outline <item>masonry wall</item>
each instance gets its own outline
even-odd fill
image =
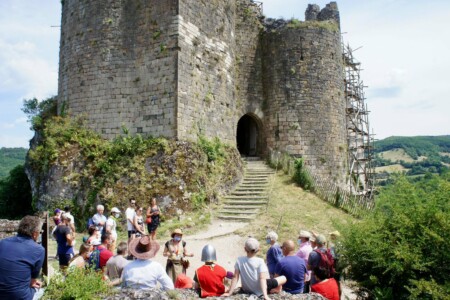
[[[197,134],[202,134],[208,137],[218,137],[223,141],[231,144],[235,144],[235,115],[236,107],[234,91],[235,81],[234,71],[235,43],[234,37],[235,9],[235,0],[210,0],[206,1],[192,0],[180,0],[179,33],[178,88],[178,112],[177,116],[178,130],[178,139],[197,139]]]
[[[140,133],[158,136],[175,137],[176,124],[177,71],[175,67],[177,60],[177,25],[178,3],[174,0],[159,1],[155,0],[146,1],[142,0],[98,0],[94,1],[78,0],[64,0],[62,10],[58,103],[59,112],[64,110],[74,115],[82,114],[86,116],[89,125],[106,138],[112,138],[122,132],[121,125],[127,127],[131,133]]]
[[[332,179],[339,183],[343,183],[345,178],[346,142],[345,101],[343,91],[343,69],[339,31],[330,30],[316,26],[303,24],[297,28],[284,27],[273,31],[267,31],[262,38],[263,52],[264,93],[267,103],[266,116],[264,120],[267,136],[267,145],[269,149],[275,149],[288,152],[293,155],[304,157],[306,163],[315,173]]]

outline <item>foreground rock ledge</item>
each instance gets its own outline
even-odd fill
[[[171,291],[166,292],[158,289],[144,290],[122,289],[113,295],[103,298],[107,300],[111,300],[142,299],[163,300],[174,299],[182,300],[195,299],[201,299],[194,290],[188,289],[178,289]],[[270,294],[271,299],[278,300],[300,299],[317,300],[325,300],[327,299],[316,293],[293,295],[283,292],[279,294]],[[236,294],[230,297],[210,297],[206,299],[209,299],[255,299],[259,299],[254,295],[240,294]]]

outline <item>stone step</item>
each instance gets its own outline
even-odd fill
[[[267,201],[269,197],[265,196],[259,196],[239,195],[241,196],[235,195],[231,195],[224,197],[225,200],[229,200],[234,201],[232,200],[247,201],[255,201],[253,200],[262,201]]]
[[[231,193],[231,195],[236,196],[261,196],[266,194],[265,191],[235,191]]]
[[[222,209],[226,210],[233,209],[241,209],[243,210],[248,209],[253,210],[261,208],[261,206],[259,205],[224,205]],[[265,201],[264,205],[268,204]]]
[[[218,218],[221,219],[227,220],[244,221],[249,221],[254,220],[255,216],[256,218],[256,213],[255,215],[245,216],[227,215],[218,215]]]
[[[266,205],[267,203],[267,201],[257,200],[229,200],[223,203],[230,205],[237,205],[235,206],[244,205],[252,205],[256,206],[261,205]]]
[[[225,209],[219,210],[219,213],[222,214],[233,214],[240,215],[240,214],[244,215],[253,214],[257,214],[259,210],[260,209],[256,208],[250,210],[248,209],[240,209],[242,210],[236,209]]]

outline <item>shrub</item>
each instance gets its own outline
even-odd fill
[[[310,176],[304,168],[304,162],[303,158],[297,158],[294,162],[294,167],[295,171],[293,175],[293,178],[296,183],[306,190],[308,190],[312,189],[313,185],[312,180]]]
[[[209,140],[205,137],[199,134],[198,139],[198,143],[200,147],[207,156],[209,162],[215,161],[220,159],[224,157],[225,154],[223,149],[224,147],[220,141],[217,137],[211,141]]]
[[[19,219],[28,214],[33,214],[32,201],[31,189],[29,181],[25,173],[23,165],[19,165],[10,171],[9,176],[0,180],[0,218],[15,219]]]
[[[372,299],[388,299],[391,292],[393,299],[444,299],[450,291],[450,284],[448,274],[450,274],[450,207],[449,203],[450,195],[450,181],[448,176],[441,178],[436,176],[428,181],[415,184],[411,183],[404,177],[397,178],[393,185],[382,191],[377,199],[374,211],[358,222],[342,226],[341,230],[344,234],[342,250],[344,261],[350,266],[349,275],[361,283],[365,287],[372,291]]]
[[[113,293],[111,289],[107,286],[106,281],[102,280],[102,273],[100,273],[90,269],[87,270],[76,268],[68,271],[66,278],[62,274],[57,274],[52,277],[48,286],[42,298],[43,300],[50,299],[56,299],[69,300],[76,299],[78,300],[103,299],[105,295]]]

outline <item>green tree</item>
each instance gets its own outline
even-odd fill
[[[0,181],[0,217],[10,219],[19,219],[26,215],[33,213],[31,187],[28,179],[25,173],[23,165],[19,165],[9,172],[9,176],[1,180]]]
[[[449,275],[450,271],[450,178],[448,174],[441,177],[433,175],[431,179],[412,184],[403,176],[398,177],[394,183],[379,194],[374,212],[361,220],[352,224],[343,225],[341,229],[344,234],[341,251],[344,259],[349,266],[350,275],[364,286],[373,292],[372,299],[446,299],[450,291]]]

